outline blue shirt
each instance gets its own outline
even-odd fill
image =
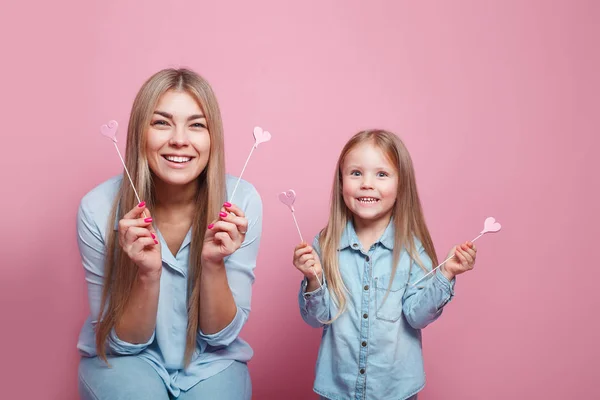
[[[316,366],[315,392],[329,399],[344,399],[395,400],[408,398],[421,390],[426,385],[422,353],[421,330],[440,316],[444,305],[453,297],[455,281],[450,282],[439,270],[415,287],[406,285],[423,277],[425,273],[403,248],[387,300],[381,304],[390,283],[394,243],[394,228],[391,222],[379,240],[368,249],[364,250],[350,221],[342,236],[338,250],[340,272],[347,290],[347,310],[329,326],[320,323],[336,316],[338,310],[324,281],[322,288],[306,293],[307,280],[302,281],[299,296],[300,313],[305,322],[314,327],[323,327],[323,333]],[[415,238],[420,260],[431,271],[432,263],[421,243]],[[313,243],[316,252],[320,255],[317,235]]]
[[[188,315],[187,310],[187,293],[191,230],[187,234],[177,254],[172,254],[159,230],[156,237],[161,246],[163,266],[160,283],[160,292],[155,330],[148,342],[141,344],[128,343],[118,338],[113,328],[107,341],[107,352],[117,355],[137,355],[149,363],[163,380],[167,388],[174,396],[178,396],[181,390],[187,390],[197,383],[214,375],[226,368],[235,361],[248,362],[253,355],[253,349],[237,335],[249,317],[252,285],[255,278],[254,272],[262,228],[262,200],[252,185],[242,179],[237,189],[234,201],[245,213],[249,224],[245,239],[240,248],[224,260],[228,280],[237,308],[236,314],[231,323],[219,332],[208,335],[198,331],[197,346],[188,369],[183,370]],[[78,242],[87,283],[90,313],[81,330],[77,347],[83,356],[91,357],[96,356],[95,341],[95,328],[99,311],[103,285],[105,250],[107,229],[118,230],[118,220],[113,224],[108,223],[112,205],[118,193],[123,176],[116,176],[97,186],[84,196],[79,207],[77,219]],[[227,175],[226,184],[229,199],[237,179]]]

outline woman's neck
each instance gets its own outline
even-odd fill
[[[154,184],[155,194],[155,208],[163,213],[168,214],[173,212],[178,213],[189,210],[194,210],[197,198],[198,186],[197,182],[191,183],[187,185],[169,185],[157,180]]]

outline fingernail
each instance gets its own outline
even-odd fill
[[[158,244],[158,241],[156,239],[154,240],[155,244]]]
[[[148,223],[151,222],[152,222],[152,218],[150,217],[146,218],[145,217],[144,222]]]
[[[226,201],[223,205],[226,207],[230,207],[233,205],[231,203],[227,202]]]
[[[212,229],[214,227],[214,223],[213,225],[212,223],[208,225],[208,229]]]
[[[219,215],[224,218],[225,217],[227,216],[227,213],[223,212],[220,212]]]
[[[156,239],[156,237],[152,232],[151,234],[152,238],[155,239]]]
[[[139,203],[138,206],[139,207],[141,208],[145,206],[146,203],[143,201]]]

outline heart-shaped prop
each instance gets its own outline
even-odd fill
[[[496,221],[494,217],[489,217],[485,220],[484,224],[484,228],[481,234],[489,233],[493,233],[497,232],[501,230],[501,224],[497,222]]]
[[[102,125],[100,129],[102,135],[110,139],[114,142],[116,143],[117,142],[116,135],[118,129],[118,125],[117,121],[113,120],[111,120],[106,124]]]
[[[290,189],[291,190],[285,191],[280,193],[278,197],[281,202],[290,208],[291,211],[294,212],[294,208],[293,206],[296,199],[296,194],[294,190]]]
[[[268,142],[271,138],[271,134],[267,131],[264,131],[262,128],[258,126],[254,128],[253,133],[255,140],[255,145],[253,146],[257,147],[260,143]]]

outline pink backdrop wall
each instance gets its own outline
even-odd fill
[[[333,166],[339,150],[350,135],[365,127],[385,127],[401,134],[413,155],[427,218],[440,256],[455,242],[474,238],[487,215],[495,215],[505,226],[500,234],[481,239],[477,270],[458,279],[457,295],[441,319],[423,332],[428,383],[422,399],[554,399],[599,397],[597,360],[600,355],[597,312],[600,305],[595,257],[599,222],[598,135],[600,6],[595,1],[441,1],[437,2],[331,1],[176,2],[107,0],[95,3],[59,0],[54,2],[3,6],[0,28],[3,52],[0,81],[3,114],[0,213],[1,386],[3,398],[76,399],[77,334],[88,310],[83,275],[75,240],[75,213],[82,194],[121,169],[115,150],[98,133],[99,125],[115,118],[125,127],[134,93],[148,76],[164,66],[190,66],[208,78],[216,90],[225,119],[228,171],[237,175],[252,145],[251,128],[258,124],[272,131],[274,139],[256,152],[245,175],[261,192],[265,206],[264,231],[251,317],[243,335],[256,349],[251,367],[256,399],[312,399],[313,370],[320,334],[302,323],[295,301],[300,277],[291,264],[291,250],[298,240],[289,211],[275,199],[278,192],[293,187],[298,193],[297,216],[305,237],[312,237],[325,222]]]

